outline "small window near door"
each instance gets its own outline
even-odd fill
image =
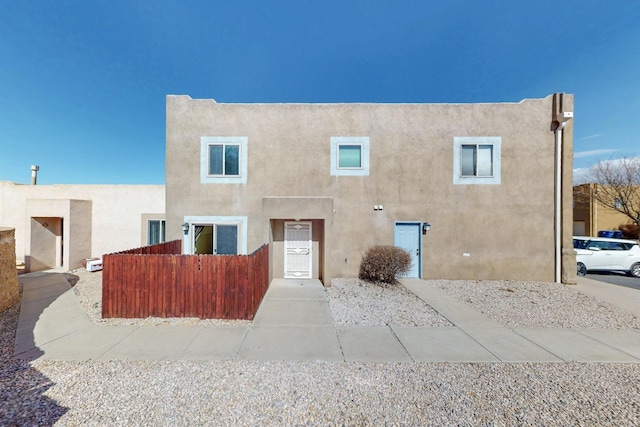
[[[147,244],[151,245],[165,242],[165,220],[148,220],[147,240]]]
[[[369,176],[369,137],[331,137],[331,145],[330,154],[331,158],[330,173],[333,176]]]

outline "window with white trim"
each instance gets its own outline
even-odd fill
[[[147,233],[147,244],[152,245],[165,242],[165,220],[148,220]]]
[[[216,254],[218,255],[247,254],[247,238],[246,234],[247,224],[247,217],[241,216],[187,216],[184,220],[189,226],[183,240],[184,254]]]
[[[331,137],[331,147],[330,153],[331,159],[330,172],[332,176],[369,176],[369,137]]]
[[[194,243],[193,254],[199,254],[237,255],[238,251],[238,224],[194,224],[192,228],[194,235]]]
[[[247,165],[248,139],[245,137],[201,137],[201,183],[246,183],[247,177]]]
[[[453,184],[501,184],[501,137],[454,137]]]

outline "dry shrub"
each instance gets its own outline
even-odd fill
[[[620,225],[619,228],[623,233],[623,238],[632,239],[639,239],[640,226],[633,224],[623,224],[625,225]]]
[[[359,278],[365,280],[388,283],[395,283],[398,276],[407,273],[411,267],[411,255],[405,250],[398,247],[387,245],[375,246],[368,249],[361,261],[359,273]]]

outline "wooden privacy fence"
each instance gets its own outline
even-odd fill
[[[116,253],[111,255],[123,255],[127,254],[131,255],[135,254],[140,255],[170,255],[168,254],[178,255],[182,253],[182,240],[175,240],[168,242],[142,247],[128,250]]]
[[[176,241],[115,254],[103,255],[102,318],[191,317],[229,319],[253,319],[268,286],[268,245],[264,245],[250,255],[180,255],[182,242]],[[161,248],[149,249],[163,245],[166,253],[158,253]]]

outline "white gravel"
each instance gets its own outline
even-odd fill
[[[378,326],[390,325],[403,326],[453,326],[450,322],[401,285],[390,285],[373,283],[355,279],[340,278],[332,280],[332,286],[326,289],[330,309],[335,325]]]
[[[581,293],[573,286],[551,283],[512,281],[467,281],[433,280],[431,283],[450,295],[466,303],[504,326],[512,328],[526,327],[571,328],[636,329],[640,329],[640,319],[635,315],[592,297]]]
[[[185,361],[157,362],[123,361],[98,361],[76,362],[37,361],[30,363],[12,359],[19,306],[0,314],[0,425],[120,426],[193,425],[287,426],[292,425],[378,425],[605,426],[640,426],[640,364],[535,363],[329,363],[307,362]],[[478,294],[491,301],[500,295],[508,313],[517,313],[521,303],[536,305],[542,300],[556,302],[534,314],[543,325],[557,324],[555,311],[592,309],[600,303],[590,299],[573,308],[562,288],[550,287],[540,294],[521,292],[513,282],[508,282],[510,291],[502,285],[471,284],[464,296],[492,317],[488,305]],[[440,283],[449,294],[465,284]],[[618,322],[618,315],[595,313],[596,318],[609,316]],[[400,301],[404,298],[395,295],[388,300]]]

